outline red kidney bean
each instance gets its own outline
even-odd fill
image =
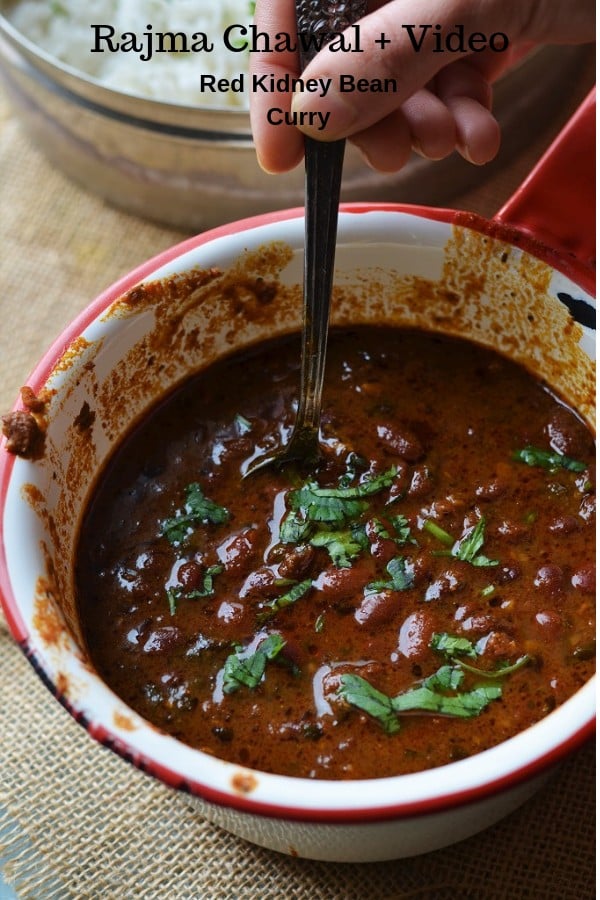
[[[201,565],[194,561],[187,561],[180,566],[177,572],[177,579],[179,583],[186,591],[190,591],[199,588],[203,579],[204,571]]]
[[[313,547],[305,545],[289,551],[279,564],[278,569],[280,576],[284,578],[300,579],[307,573],[315,559],[316,553]]]
[[[427,654],[432,636],[435,630],[431,615],[426,610],[419,610],[405,619],[399,631],[398,650],[405,658],[416,659],[422,658]]]
[[[550,639],[558,638],[563,628],[563,622],[560,614],[553,610],[540,610],[535,617],[536,623],[540,626],[546,636]]]
[[[181,644],[184,637],[182,632],[177,626],[167,626],[153,630],[144,643],[143,649],[145,653],[161,653],[168,651]]]
[[[549,564],[542,567],[538,570],[534,579],[534,585],[538,588],[552,596],[556,595],[564,589],[565,577],[564,571],[559,565],[553,564]]]
[[[511,563],[500,567],[497,571],[496,580],[501,585],[508,584],[518,579],[521,575],[521,568],[515,563]]]
[[[489,635],[485,643],[483,655],[496,659],[500,659],[504,660],[512,657],[516,654],[518,649],[516,643],[509,635],[502,631],[492,631]]]
[[[413,585],[418,586],[428,579],[431,573],[431,557],[429,553],[421,552],[414,555],[411,560],[413,573]]]
[[[521,523],[516,522],[512,520],[505,519],[499,523],[495,530],[495,535],[504,539],[512,543],[518,541],[527,531],[527,526]]]
[[[217,618],[227,624],[237,624],[243,617],[245,610],[244,606],[242,604],[223,600],[217,611]]]
[[[571,515],[562,515],[555,518],[548,524],[548,529],[551,533],[568,535],[579,529],[580,525],[575,516]]]
[[[385,450],[411,463],[418,461],[423,456],[424,450],[421,442],[414,432],[408,427],[404,425],[399,425],[381,424],[377,426],[377,434]]]
[[[239,594],[240,598],[249,597],[253,598],[270,597],[274,597],[279,593],[280,589],[275,583],[275,575],[272,569],[268,567],[262,567],[253,571],[248,575],[241,588]]]
[[[475,489],[475,494],[479,500],[494,500],[502,496],[506,489],[506,485],[499,478],[493,478],[488,482],[477,485]]]
[[[484,634],[490,631],[496,623],[496,621],[493,616],[484,614],[466,616],[461,622],[461,630],[475,634]]]
[[[355,612],[354,617],[357,622],[362,625],[378,625],[387,624],[399,610],[398,592],[385,589],[380,591],[366,594],[363,599],[360,605]]]
[[[385,565],[398,554],[398,547],[392,539],[379,538],[371,543],[371,555],[380,563]]]
[[[351,568],[339,568],[332,566],[325,569],[315,581],[315,587],[322,592],[325,598],[333,600],[347,600],[361,594],[364,587],[371,579],[372,573],[372,568],[365,565],[364,561],[360,561]]]
[[[596,508],[596,498],[592,495],[587,495],[582,500],[579,509],[579,515],[586,523],[594,520]]]
[[[571,579],[571,585],[583,593],[588,594],[595,594],[596,588],[596,568],[594,564],[580,567],[573,575]]]
[[[551,447],[559,453],[575,457],[580,454],[587,455],[590,451],[590,440],[587,434],[583,429],[574,427],[575,421],[570,411],[561,406],[557,406],[550,420],[546,426],[546,430]]]
[[[429,469],[424,465],[420,465],[414,469],[407,493],[411,496],[416,497],[422,497],[427,495],[433,488],[433,480]]]
[[[449,568],[440,574],[437,579],[430,584],[426,591],[425,596],[426,601],[436,600],[445,595],[451,594],[464,588],[465,583],[462,573],[451,568]]]
[[[239,573],[248,565],[255,552],[255,548],[258,535],[257,529],[247,529],[237,534],[228,538],[217,548],[217,555],[219,559],[225,566],[228,571]]]

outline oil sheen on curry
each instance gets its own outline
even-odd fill
[[[520,367],[482,347],[420,332],[364,327],[331,331],[322,423],[322,461],[313,469],[260,470],[242,481],[241,474],[252,459],[286,440],[293,424],[299,377],[298,337],[285,338],[230,356],[196,376],[153,411],[119,448],[98,484],[82,525],[76,565],[80,612],[91,658],[103,678],[129,705],[157,727],[212,755],[263,771],[310,778],[351,779],[387,776],[441,766],[496,745],[544,717],[585,683],[594,667],[594,444],[589,430],[571,410]]]

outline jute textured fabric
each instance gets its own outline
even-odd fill
[[[4,876],[20,897],[35,900],[205,900],[229,898],[279,898],[361,900],[418,898],[436,900],[584,900],[595,896],[594,851],[594,747],[587,745],[559,768],[545,788],[530,802],[495,827],[461,844],[412,860],[360,865],[326,864],[284,857],[248,844],[205,822],[183,797],[147,777],[93,741],[50,696],[11,639],[0,616],[0,857],[6,859]],[[74,185],[52,169],[26,139],[7,105],[0,100],[0,410],[10,409],[32,366],[62,328],[100,291],[131,268],[185,236],[122,214]],[[538,135],[526,156],[456,204],[490,215],[521,179],[552,135]]]

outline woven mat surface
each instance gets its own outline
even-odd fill
[[[48,900],[99,898],[106,900],[186,900],[190,898],[297,898],[355,900],[426,898],[433,900],[526,900],[584,900],[595,896],[594,847],[594,747],[589,743],[559,768],[545,788],[517,812],[489,830],[458,845],[419,858],[381,864],[327,864],[289,858],[252,846],[205,822],[183,797],[144,775],[93,741],[49,695],[12,641],[0,613],[0,857],[5,860],[4,877],[21,899]],[[5,101],[0,97],[0,411],[9,410],[34,363],[62,328],[103,289],[134,266],[186,236],[117,212],[56,173],[26,138]],[[564,119],[567,110],[548,133],[533,135],[528,152],[509,165],[499,166],[481,187],[458,199],[456,205],[489,215],[510,195]]]

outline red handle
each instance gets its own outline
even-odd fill
[[[573,268],[577,280],[593,292],[595,268],[595,88],[594,88],[517,191],[494,217],[494,221],[517,231],[533,244],[541,244],[561,257],[568,266]]]

